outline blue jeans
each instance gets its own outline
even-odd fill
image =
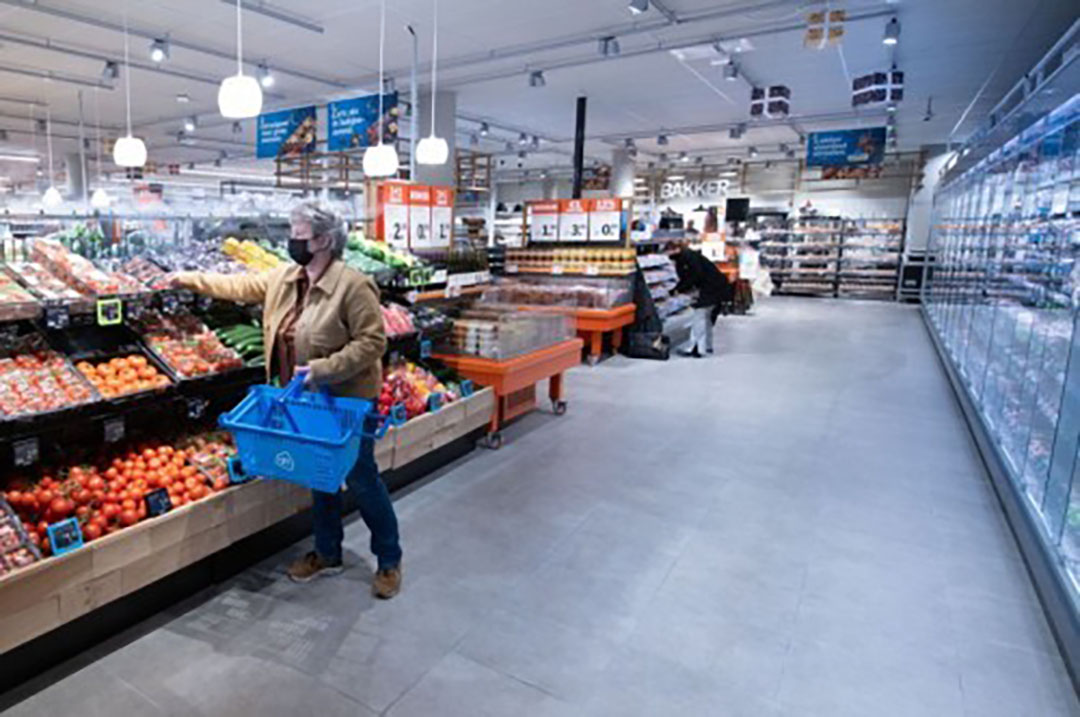
[[[370,549],[377,559],[378,569],[382,570],[397,567],[402,557],[396,515],[386,487],[380,477],[374,454],[374,440],[366,437],[362,442],[358,459],[346,480],[347,489],[355,495],[360,513],[371,534]],[[339,563],[342,558],[342,543],[344,536],[342,516],[343,502],[343,492],[329,493],[313,490],[313,510],[315,549],[319,556],[330,563]]]

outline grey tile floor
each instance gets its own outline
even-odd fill
[[[346,531],[351,569],[339,577],[299,587],[284,579],[283,566],[308,546],[297,545],[221,587],[123,636],[9,710],[12,715],[457,715],[790,715],[795,716],[1078,715],[1077,701],[1014,545],[915,309],[885,304],[773,298],[752,316],[721,319],[716,358],[662,363],[616,358],[569,375],[570,412],[562,418],[536,413],[511,428],[502,451],[478,451],[446,469],[437,479],[396,500],[407,552],[405,593],[387,604],[370,599],[366,531],[359,521]]]

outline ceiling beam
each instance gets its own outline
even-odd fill
[[[241,7],[245,10],[307,30],[320,34],[324,34],[325,28],[314,21],[300,16],[261,0],[254,2],[250,0],[241,0]],[[222,0],[220,1],[235,8],[237,0]]]
[[[43,0],[35,0],[31,3],[24,0],[0,0],[0,4],[31,12],[43,14],[82,24],[120,33],[124,33],[124,25],[119,22],[110,21],[97,16],[84,14]],[[234,52],[221,50],[183,39],[170,34],[169,42],[174,47],[215,57],[235,63],[236,57]],[[348,87],[349,83],[316,75],[296,68],[275,64],[274,68],[275,72],[313,82],[343,89]],[[127,30],[130,35],[150,40],[161,38],[166,33],[129,25]]]
[[[61,42],[57,42],[48,38],[41,38],[0,32],[0,43],[15,44],[42,50],[50,51],[69,56],[92,60],[103,63],[112,61],[123,67],[124,61],[123,56],[112,56],[99,52],[85,49]],[[138,61],[127,62],[131,68],[215,86],[219,86],[222,79],[173,67]],[[263,92],[267,96],[283,100],[285,96],[278,93]]]
[[[15,74],[51,81],[67,83],[79,86],[110,90],[116,89],[115,87],[106,83],[99,78],[94,78],[68,73],[10,64],[6,63],[0,63],[0,72]]]

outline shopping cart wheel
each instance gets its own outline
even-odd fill
[[[503,444],[503,438],[501,432],[497,432],[489,433],[485,439],[485,447],[492,450],[499,450]]]
[[[568,407],[568,403],[564,400],[553,401],[553,410],[556,416],[560,416],[566,413]]]

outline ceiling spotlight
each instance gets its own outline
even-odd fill
[[[187,93],[178,93],[175,97],[176,102],[183,104],[190,103],[191,99]]]
[[[267,64],[264,62],[258,65],[256,74],[261,86],[265,89],[268,89],[275,84],[275,77],[271,72]]]
[[[197,127],[198,123],[196,116],[193,115],[185,118],[183,128],[185,132],[190,133],[194,132]]]
[[[487,122],[481,122],[479,130],[479,135],[482,137],[487,137],[490,131],[490,128]]]
[[[170,57],[170,47],[167,39],[161,38],[153,40],[149,47],[149,55],[151,60],[156,63],[161,63]]]
[[[243,130],[241,123],[238,121],[234,121],[232,125],[232,134],[237,135],[242,134]]]
[[[632,14],[637,15],[646,12],[649,8],[649,0],[631,0],[628,4],[628,9]]]
[[[521,159],[525,159],[527,156],[526,150],[522,150],[517,153],[518,158]]]
[[[897,110],[897,106],[893,103],[889,103],[886,108],[889,113],[895,113]]]
[[[704,157],[700,156],[695,159],[695,163],[699,165],[703,165],[704,163]]]
[[[528,137],[526,133],[519,133],[518,143],[520,146],[524,146],[528,144]]]
[[[505,151],[510,152],[514,151],[514,145],[512,142],[508,141],[505,144]]]
[[[890,115],[886,121],[886,126],[890,128],[895,128],[896,124],[896,119],[895,115]]]
[[[0,142],[7,142],[9,138],[8,131],[5,129],[0,129]]]
[[[537,70],[530,73],[529,80],[529,86],[534,88],[543,87],[546,85],[546,80],[542,71]]]
[[[688,153],[684,151],[679,154],[679,160],[682,162],[688,162],[690,158],[689,157]]]
[[[795,151],[793,149],[789,149],[785,152],[785,156],[789,159],[795,159],[796,155]]]
[[[222,165],[222,160],[219,158],[214,160],[213,165],[216,167],[220,168]]]
[[[541,171],[540,175],[541,179],[545,179],[545,181],[548,177],[548,172],[546,171]]]
[[[897,18],[893,17],[886,25],[882,42],[886,45],[896,45],[899,39],[901,27]]]
[[[101,74],[104,80],[118,80],[120,72],[118,63],[109,59],[105,64]]]
[[[759,153],[756,147],[749,147],[748,152],[748,156],[751,158],[756,158],[759,154]]]
[[[470,135],[469,141],[471,146],[477,146],[480,140],[479,135],[475,133]]]
[[[624,145],[625,149],[630,150],[636,148],[636,143],[634,139],[629,137],[624,140]]]
[[[786,154],[789,150],[789,146],[785,143],[781,143],[779,146],[779,151]]]
[[[533,135],[530,143],[531,147],[535,150],[539,149],[541,140],[537,135]]]
[[[667,135],[661,134],[657,138],[657,144],[660,146],[666,146],[670,143]]]
[[[391,76],[383,79],[383,94],[393,94],[396,90],[396,85],[395,78]]]
[[[746,129],[746,125],[741,123],[734,126],[729,129],[729,138],[735,140],[740,139],[743,135]]]
[[[738,66],[730,59],[723,67],[723,76],[726,81],[736,81],[739,76]]]
[[[604,57],[616,56],[620,54],[621,50],[617,37],[612,36],[599,38],[599,53]]]

